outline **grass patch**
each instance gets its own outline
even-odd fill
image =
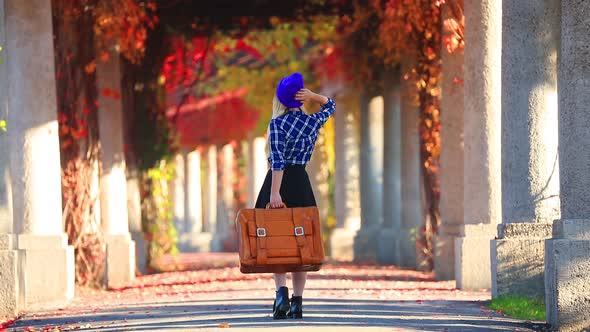
[[[491,300],[488,304],[489,308],[500,312],[511,317],[524,320],[544,321],[546,320],[545,309],[545,305],[542,300],[516,296],[502,296]]]

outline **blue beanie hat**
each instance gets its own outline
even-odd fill
[[[302,102],[295,99],[296,93],[304,87],[303,77],[300,73],[296,72],[292,74],[283,78],[279,83],[277,87],[276,92],[277,97],[282,104],[289,108],[297,108],[302,106],[304,104]]]

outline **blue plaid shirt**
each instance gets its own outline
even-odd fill
[[[305,114],[302,110],[294,110],[288,111],[285,115],[271,120],[269,126],[269,137],[270,155],[268,159],[273,171],[284,170],[286,165],[306,165],[311,158],[318,135],[319,131],[326,122],[335,111],[335,104],[334,100],[330,98],[327,103],[322,106],[319,112],[309,115]]]

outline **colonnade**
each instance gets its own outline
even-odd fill
[[[236,204],[236,181],[238,181],[237,154],[241,152],[245,162],[244,172],[247,179],[246,198],[245,206],[254,206],[256,198],[264,180],[268,168],[266,158],[266,139],[262,137],[251,137],[240,145],[232,143],[205,145],[190,150],[186,148],[175,156],[175,177],[171,184],[174,216],[174,221],[179,237],[179,249],[184,252],[231,251],[236,251],[237,247],[233,223],[238,208]]]
[[[456,280],[457,288],[469,290],[491,289],[494,297],[506,294],[545,298],[548,322],[565,330],[579,330],[590,326],[588,263],[590,256],[588,235],[590,167],[588,147],[590,143],[587,83],[590,72],[590,57],[588,53],[587,16],[590,12],[590,3],[571,1],[547,1],[543,2],[479,0],[465,2],[465,48],[451,54],[443,52],[442,65],[443,73],[441,115],[441,224],[436,238],[435,271],[438,280]],[[397,109],[377,104],[374,97],[362,94],[360,104],[359,152],[346,146],[346,140],[336,139],[337,150],[357,153],[351,157],[360,162],[361,226],[353,242],[354,252],[352,258],[361,261],[369,259],[404,266],[417,267],[415,244],[406,231],[420,226],[423,213],[417,142],[415,107],[403,92],[404,81],[399,85],[390,80],[382,94],[387,100],[389,89],[401,89],[401,134],[395,123]],[[384,122],[373,120],[375,108],[386,107]],[[341,243],[342,222],[332,240],[333,244]],[[346,130],[345,124],[336,114],[337,133]],[[350,251],[340,249],[342,258],[351,258]],[[403,59],[402,70],[410,64],[412,59]],[[402,144],[399,154],[396,139]],[[383,135],[374,136],[383,127]],[[349,131],[345,137],[357,137]],[[379,160],[383,148],[385,160]],[[347,182],[357,182],[355,178],[349,177]]]
[[[74,248],[68,245],[62,214],[61,172],[57,114],[57,104],[51,5],[50,1],[38,0],[27,1],[5,0],[0,2],[0,43],[3,47],[0,69],[0,112],[7,123],[7,131],[2,133],[0,139],[2,176],[0,180],[1,203],[0,236],[0,308],[0,316],[11,316],[22,310],[42,303],[70,299],[74,294]],[[99,115],[101,162],[98,200],[100,209],[101,222],[106,244],[106,279],[108,287],[115,287],[128,282],[135,277],[135,244],[130,235],[127,208],[127,183],[123,145],[123,121],[121,100],[102,96],[100,100]],[[110,61],[97,66],[97,87],[119,91],[121,83],[119,57],[113,56]]]
[[[436,266],[437,277],[456,279],[459,289],[492,288],[492,296],[513,295],[545,298],[548,322],[564,331],[578,331],[590,326],[588,264],[590,256],[588,233],[590,168],[588,145],[590,141],[587,83],[590,72],[586,15],[590,14],[590,3],[571,1],[482,1],[465,1],[465,54],[444,55],[443,74],[461,73],[457,68],[463,58],[463,104],[454,101],[455,108],[446,102],[455,100],[461,94],[443,82],[443,115],[441,175],[441,211],[443,224],[438,239]],[[462,130],[463,143],[462,157],[453,146],[457,145],[457,133]],[[455,177],[461,158],[463,169],[463,184]],[[463,118],[461,129],[453,126],[460,123],[460,110]]]
[[[1,100],[0,108],[8,125],[7,132],[2,133],[1,144],[2,177],[0,183],[2,194],[2,213],[0,241],[0,279],[0,284],[4,285],[1,290],[0,312],[15,312],[20,308],[47,300],[71,298],[74,293],[74,249],[68,245],[62,221],[62,210],[60,154],[58,132],[51,7],[48,1],[32,1],[24,5],[19,1],[3,1],[0,11],[1,22],[0,41],[3,46],[2,56],[3,62],[0,67]]]
[[[586,276],[590,266],[590,135],[589,93],[590,61],[587,19],[590,15],[590,2],[549,0],[544,2],[478,0],[465,2],[465,50],[442,56],[443,73],[441,115],[442,128],[440,228],[436,238],[435,272],[438,279],[454,279],[461,290],[491,288],[493,296],[508,294],[545,297],[549,322],[569,331],[590,326],[590,279]],[[0,279],[0,311],[4,316],[43,302],[68,299],[74,295],[74,257],[63,228],[53,39],[50,2],[42,0],[1,0],[0,5],[0,45],[4,46],[0,68],[0,116],[7,120],[8,130],[0,135]],[[335,117],[335,206],[336,226],[330,237],[331,256],[336,259],[377,262],[415,268],[420,258],[414,239],[423,219],[423,199],[419,152],[418,109],[403,75],[412,65],[412,59],[404,59],[399,70],[385,73],[385,88],[378,93],[362,92],[355,105],[338,107]],[[180,246],[189,250],[232,250],[234,155],[235,145],[210,146],[183,151],[176,157],[177,181],[174,185],[175,221],[180,233]],[[127,180],[122,136],[123,108],[120,100],[101,96],[99,118],[101,152],[100,193],[101,224],[106,235],[108,285],[127,283],[135,274],[136,245],[131,236],[139,231],[137,209],[127,209],[138,204],[138,184]],[[267,169],[264,137],[250,138],[245,146],[249,184],[247,202],[252,206]],[[117,56],[97,67],[97,86],[120,91],[120,66]],[[310,172],[325,180],[321,160],[310,167]],[[325,199],[326,189],[319,188],[319,200]]]

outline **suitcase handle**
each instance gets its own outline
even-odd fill
[[[268,204],[267,202],[266,209],[271,209],[270,205],[270,201]],[[287,206],[283,201],[281,209],[282,208],[287,208]]]

